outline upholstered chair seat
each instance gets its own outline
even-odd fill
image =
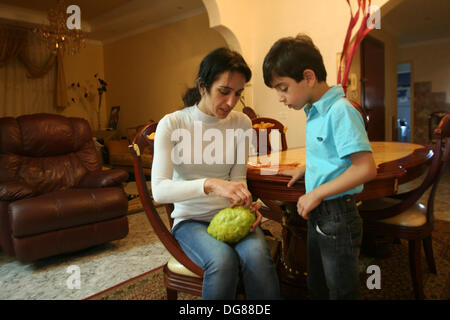
[[[427,222],[426,213],[427,209],[425,204],[419,202],[397,215],[384,219],[378,220],[378,222],[393,225],[409,227],[418,227],[422,226]],[[384,209],[400,203],[402,201],[398,199],[386,198],[379,199],[366,201],[362,202],[364,203],[358,209],[367,212],[371,210],[375,212],[376,211]]]
[[[171,256],[169,260],[168,261],[167,266],[170,271],[176,274],[191,277],[198,278],[202,278],[202,277],[194,273],[188,269],[181,263],[172,256]]]

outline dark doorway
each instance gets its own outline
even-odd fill
[[[411,126],[410,128],[411,100],[411,66],[408,62],[403,64],[398,64],[397,69],[397,114],[398,134],[397,132],[398,141],[403,142],[410,142],[411,140],[410,132]]]
[[[368,136],[370,141],[385,141],[385,77],[384,44],[381,42],[367,35],[363,40],[361,44],[361,60],[362,104],[369,118],[368,131]]]

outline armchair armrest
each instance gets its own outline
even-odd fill
[[[77,187],[82,188],[97,188],[106,187],[117,186],[124,182],[128,179],[128,174],[125,170],[119,169],[110,169],[112,170],[96,171],[88,172],[80,182]]]
[[[10,202],[15,201],[29,197],[33,195],[33,190],[31,186],[24,182],[20,181],[10,181],[6,182],[0,182],[0,201],[8,201]]]

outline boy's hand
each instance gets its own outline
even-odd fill
[[[306,220],[308,220],[309,216],[309,213],[318,206],[322,202],[322,198],[318,197],[315,192],[310,192],[300,197],[297,203],[297,208],[298,214]]]
[[[304,176],[306,168],[305,166],[299,166],[301,167],[293,168],[289,168],[281,169],[278,173],[278,174],[287,176],[291,176],[293,178],[288,182],[287,186],[290,187],[298,180],[302,177]]]

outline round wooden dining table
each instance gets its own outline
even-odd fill
[[[250,157],[247,168],[247,185],[253,196],[260,199],[274,210],[265,210],[271,214],[266,216],[263,209],[262,214],[268,218],[280,222],[282,226],[282,252],[277,263],[280,281],[280,286],[288,297],[299,298],[299,291],[305,293],[307,272],[306,268],[306,222],[296,214],[296,203],[299,197],[305,193],[304,179],[299,180],[291,187],[287,187],[290,177],[277,174],[280,169],[306,165],[305,148],[301,147],[273,153],[263,157],[258,156]],[[371,143],[373,154],[377,167],[377,175],[375,179],[365,184],[362,193],[355,195],[356,201],[375,199],[396,194],[398,190],[398,186],[419,177],[425,170],[429,161],[433,155],[432,147],[409,143],[376,141]]]
[[[399,184],[402,184],[416,178],[422,174],[433,154],[431,147],[417,144],[400,142],[382,142],[376,141],[371,143],[373,154],[377,167],[377,177],[373,180],[365,184],[363,192],[356,196],[358,200],[374,199],[395,194],[397,193]],[[279,175],[278,171],[283,168],[290,168],[305,165],[306,161],[305,150],[304,146],[270,154],[264,157],[255,156],[249,158],[247,173],[247,181],[252,193],[262,199],[266,199],[296,202],[301,195],[305,193],[304,180],[300,180],[293,186],[289,188],[286,186],[291,177]]]

